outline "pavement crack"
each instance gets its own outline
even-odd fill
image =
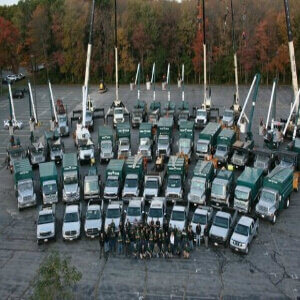
[[[187,291],[187,287],[189,280],[190,275],[190,271],[188,271],[188,272],[185,283],[184,284],[183,289],[184,287],[183,299],[185,299],[188,297],[186,295]]]
[[[98,299],[99,295],[98,296],[99,291],[99,287],[104,271],[106,265],[108,260],[108,257],[106,260],[104,257],[104,263],[102,265],[101,271],[100,269],[98,276],[98,279],[94,287],[94,299]]]
[[[144,261],[145,272],[144,283],[143,298],[144,299],[145,299],[148,291],[148,270],[146,261]]]
[[[224,289],[225,286],[223,276],[225,269],[225,268],[229,261],[228,260],[224,255],[219,249],[215,249],[214,253],[215,252],[218,258],[218,261],[219,265],[218,270],[219,278],[221,283],[221,287],[219,293],[219,299],[223,299]]]

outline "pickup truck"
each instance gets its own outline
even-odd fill
[[[192,227],[193,232],[196,232],[196,227],[200,222],[201,230],[201,239],[203,238],[204,234],[204,230],[207,226],[209,231],[212,221],[214,213],[214,212],[212,207],[204,206],[199,206],[195,211],[194,213],[190,224]]]
[[[38,214],[38,218],[36,223],[37,225],[37,243],[40,244],[43,242],[47,242],[51,239],[55,240],[56,238],[56,224],[55,209],[55,205],[50,205],[52,206],[43,206],[39,212]]]
[[[63,220],[62,233],[63,241],[72,241],[80,238],[81,230],[81,204],[67,204],[65,208],[65,211]]]
[[[97,172],[97,168],[95,166],[91,166],[89,169],[87,176],[84,177],[84,200],[95,199],[99,199],[101,191],[100,190],[100,177]]]
[[[218,211],[214,217],[212,225],[209,232],[209,237],[215,246],[219,246],[217,245],[222,244],[226,247],[229,243],[229,240],[232,232],[236,223],[237,219],[238,212],[237,211],[232,215],[229,213],[221,211]]]
[[[235,227],[235,228],[230,240],[230,248],[235,251],[240,252],[244,252],[242,253],[248,254],[249,250],[249,247],[252,241],[258,234],[259,223],[259,219],[254,219],[250,217],[244,216],[242,216],[239,220]]]
[[[109,203],[106,210],[104,222],[104,229],[107,230],[109,225],[111,225],[113,222],[115,226],[115,232],[118,232],[119,230],[119,226],[122,222],[122,209],[123,203],[121,202],[115,201],[110,203]],[[103,206],[104,202],[102,204],[102,209],[103,211]]]
[[[135,226],[142,224],[143,220],[144,212],[144,199],[141,197],[133,197],[133,198],[129,200],[129,203],[127,209],[124,210],[125,216],[125,222],[123,223],[127,223],[128,222]]]
[[[85,221],[84,227],[85,235],[90,238],[94,238],[98,236],[101,230],[102,222],[102,217],[101,206],[99,201],[90,200],[87,206]]]
[[[163,197],[154,197],[151,201],[149,211],[147,214],[147,224],[149,224],[150,225],[153,220],[154,224],[158,221],[160,222],[160,224],[161,228],[166,221],[166,199]]]
[[[180,206],[175,204],[173,207],[171,214],[169,225],[170,228],[176,229],[182,231],[186,228],[188,215],[188,205],[187,207],[183,206]]]

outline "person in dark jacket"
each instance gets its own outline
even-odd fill
[[[200,247],[201,241],[201,226],[199,222],[196,227],[196,246]]]
[[[103,254],[104,257],[104,246],[105,240],[103,231],[101,231],[99,237],[100,254],[99,257],[101,260]]]
[[[208,226],[205,226],[204,231],[204,237],[205,247],[208,248],[209,235]]]
[[[192,250],[193,250],[193,248],[194,234],[191,227],[189,227],[188,232],[188,233],[189,249]]]

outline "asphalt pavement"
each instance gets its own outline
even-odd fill
[[[259,236],[254,241],[247,256],[232,253],[229,249],[210,247],[206,250],[203,246],[192,252],[189,260],[175,258],[170,260],[154,259],[147,261],[134,260],[121,257],[110,257],[107,261],[99,260],[99,246],[98,241],[85,238],[71,243],[62,242],[61,231],[63,206],[61,202],[57,205],[58,233],[56,242],[38,246],[36,242],[36,227],[34,223],[37,217],[37,210],[31,207],[19,213],[13,188],[13,178],[3,164],[9,139],[8,131],[0,128],[0,191],[1,195],[0,208],[0,299],[28,299],[33,292],[32,283],[41,262],[54,249],[60,253],[70,256],[74,265],[82,272],[82,279],[76,287],[76,299],[176,299],[257,298],[269,299],[280,298],[284,299],[288,298],[295,299],[300,296],[300,235],[299,230],[300,198],[298,193],[292,193],[290,208],[281,213],[275,225],[265,222],[260,222]],[[50,100],[47,86],[37,86],[36,91],[37,112],[41,126],[37,128],[36,135],[41,136],[44,130],[49,128],[50,112]],[[54,97],[62,99],[70,116],[73,109],[80,108],[81,98],[81,86],[53,85]],[[271,87],[261,86],[259,92],[253,124],[253,131],[256,144],[261,145],[263,140],[257,135],[260,118],[266,119]],[[24,122],[24,129],[15,132],[23,145],[29,144],[29,116],[28,95],[24,99],[15,100],[16,118]],[[234,86],[212,86],[212,99],[214,106],[219,107],[221,115],[225,107],[230,107],[233,99]],[[277,117],[287,118],[292,96],[291,87],[279,87],[277,95]],[[106,112],[115,97],[114,86],[109,86],[106,94],[99,94],[96,86],[91,86],[90,93],[96,107],[103,107]],[[185,98],[190,104],[190,108],[201,104],[203,96],[202,87],[195,85],[185,85]],[[137,98],[137,91],[130,91],[128,86],[120,86],[120,98],[130,111]],[[7,97],[3,96],[0,100],[0,121],[9,118],[9,107]],[[171,86],[171,99],[177,103],[181,102],[181,93],[176,86]],[[132,152],[136,153],[138,145],[138,129],[132,131]],[[152,99],[152,92],[142,87],[141,98],[149,103]],[[67,152],[75,152],[73,140],[69,137],[64,139]],[[157,86],[157,100],[163,102],[167,101],[167,92],[163,92]],[[241,104],[246,97],[249,86],[240,86]],[[98,168],[103,179],[106,165],[100,165],[98,161]],[[81,175],[86,174],[88,166],[81,166],[80,171]],[[37,169],[35,172],[36,191],[39,190]],[[194,158],[189,165],[190,175],[195,163]],[[97,129],[92,135],[94,141],[97,142]],[[103,120],[97,120],[97,125],[102,124]],[[178,133],[174,130],[175,139]],[[196,139],[200,131],[196,131]]]

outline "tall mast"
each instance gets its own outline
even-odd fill
[[[206,37],[205,14],[205,0],[202,0],[202,7],[203,23],[202,21],[203,29],[203,50],[204,68],[204,106],[206,109],[206,102],[207,94],[206,96],[207,84],[207,74],[206,57]]]
[[[153,100],[155,103],[156,98],[155,83],[155,63],[153,63],[152,73],[151,80],[151,84],[153,84]]]
[[[118,85],[118,57],[117,40],[117,1],[115,0],[115,68],[116,86],[116,100],[117,104],[119,104],[119,100]]]
[[[182,64],[182,77],[181,75],[182,81],[182,102],[186,101],[185,100],[184,87],[184,64]]]

